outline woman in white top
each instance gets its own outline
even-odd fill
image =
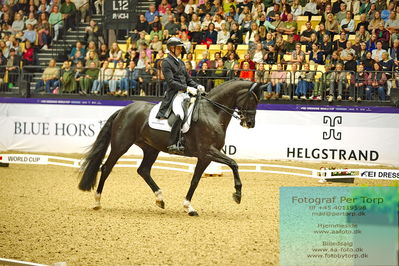
[[[206,30],[208,29],[208,25],[211,23],[212,23],[211,15],[208,12],[205,16],[203,21],[201,25],[202,30]]]
[[[221,29],[218,33],[217,40],[217,44],[227,44],[227,42],[230,37],[230,33],[227,29],[226,23],[222,23],[224,24],[221,24]]]
[[[305,6],[303,10],[304,11],[304,15],[309,16],[316,15],[318,14],[317,5],[316,1],[314,0],[310,0],[310,2],[308,2]]]
[[[215,28],[216,31],[220,31],[221,29],[221,25],[227,22],[224,21],[226,20],[223,20],[221,15],[220,14],[216,14],[214,17],[214,23],[213,21]]]
[[[303,8],[300,4],[299,0],[294,0],[291,8],[291,14],[294,16],[294,20],[296,20],[298,16],[302,16],[303,14]]]
[[[200,26],[201,26],[201,22],[199,16],[197,14],[193,14],[192,17],[192,19],[189,24],[188,30],[191,32],[196,31],[197,27]]]
[[[249,44],[249,43],[254,41],[255,35],[257,35],[259,33],[258,30],[258,24],[257,26],[256,22],[252,22],[250,28],[250,30],[246,33],[244,41],[245,44]]]
[[[115,94],[118,95],[120,94],[120,90],[116,92],[117,87],[120,87],[120,82],[122,78],[126,76],[126,68],[124,67],[124,63],[123,61],[119,61],[117,65],[117,67],[114,71],[112,78],[109,82],[109,89],[111,94]]]
[[[189,14],[190,12],[190,11],[191,6],[194,10],[194,12],[195,14],[197,10],[197,6],[194,2],[194,0],[189,0],[188,4],[185,7],[184,13]]]
[[[109,56],[108,61],[112,61],[116,64],[118,61],[122,59],[122,52],[119,47],[117,43],[115,42],[114,42],[109,52]]]
[[[266,52],[265,51],[263,48],[261,43],[257,43],[256,46],[255,50],[252,52],[251,53],[251,59],[256,63],[263,63],[263,59]]]

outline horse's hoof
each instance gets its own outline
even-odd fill
[[[156,200],[156,205],[161,208],[164,209],[165,209],[165,205],[164,201],[160,201]]]
[[[189,212],[188,215],[191,216],[199,216],[197,212],[195,211],[191,211],[193,212]]]
[[[233,193],[233,200],[238,204],[240,204],[241,200],[241,194],[235,193]]]
[[[94,206],[93,209],[94,210],[100,210],[102,208],[99,204],[98,206]]]

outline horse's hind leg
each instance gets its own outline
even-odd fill
[[[101,167],[101,175],[100,179],[95,195],[95,205],[93,209],[97,210],[102,208],[101,207],[101,194],[103,190],[104,184],[114,166],[118,160],[128,149],[131,145],[125,145],[127,146],[123,149],[116,149],[111,147],[111,151],[106,161]]]
[[[159,152],[159,151],[151,147],[151,146],[146,145],[141,147],[143,150],[144,155],[141,164],[137,170],[138,174],[142,177],[152,190],[154,193],[156,197],[156,204],[161,208],[165,208],[165,202],[164,204],[162,193],[160,189],[151,176],[150,172],[153,165],[158,156]]]

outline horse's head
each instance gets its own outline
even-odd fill
[[[243,92],[237,98],[236,104],[241,122],[240,121],[240,125],[244,127],[251,128],[255,127],[255,118],[257,105],[259,102],[261,95],[261,88],[260,84],[256,83],[252,83],[249,88],[242,90]]]

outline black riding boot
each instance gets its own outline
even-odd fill
[[[180,133],[182,125],[182,121],[179,116],[173,125],[171,130],[170,141],[171,145],[167,147],[169,153],[176,154],[183,154],[184,152],[184,147],[181,142],[180,139],[180,137],[181,133]]]

